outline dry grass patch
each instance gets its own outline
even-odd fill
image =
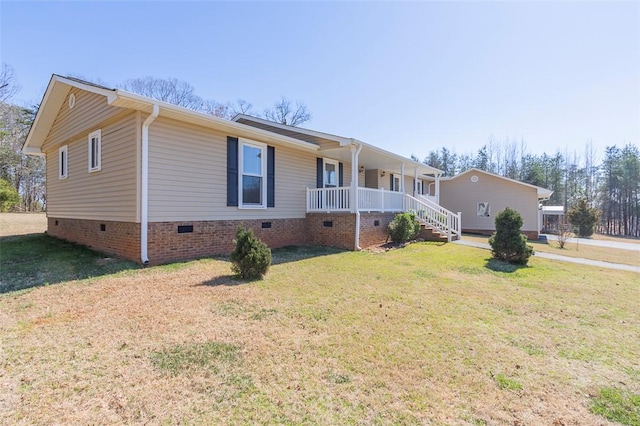
[[[141,424],[145,423],[236,424],[607,424],[607,419],[590,411],[592,400],[603,387],[619,387],[636,394],[640,391],[640,319],[637,274],[599,269],[533,258],[530,267],[500,273],[487,267],[487,251],[460,246],[422,243],[380,254],[340,252],[315,248],[274,252],[274,265],[264,281],[245,283],[232,279],[229,262],[210,259],[145,269],[0,296],[0,330],[2,341],[0,385],[0,423]]]
[[[46,231],[47,225],[47,219],[45,213],[0,213],[0,237],[14,236],[21,235],[42,233]]]

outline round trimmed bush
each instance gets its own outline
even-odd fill
[[[515,210],[508,207],[506,209],[498,213],[495,218],[496,231],[489,239],[493,257],[510,263],[526,265],[530,257],[533,253],[533,247],[527,244],[527,237],[521,233],[520,229],[523,224],[522,216]]]
[[[397,214],[389,225],[389,231],[392,241],[399,243],[401,243],[415,239],[420,231],[420,224],[415,214],[406,211],[405,213]]]
[[[271,263],[271,250],[253,234],[252,230],[238,227],[234,241],[235,247],[230,257],[233,271],[239,275],[242,279],[257,279],[263,277],[266,273]]]

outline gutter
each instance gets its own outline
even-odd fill
[[[359,202],[358,197],[358,158],[363,146],[361,143],[359,144],[352,140],[351,150],[352,154],[352,178],[353,198],[355,214],[356,218],[355,229],[355,250],[360,251],[363,249],[359,246],[360,228],[360,214],[358,206]]]
[[[148,254],[148,171],[149,137],[149,127],[159,114],[159,105],[154,103],[152,112],[145,120],[142,125],[141,158],[141,216],[140,220],[141,232],[140,236],[141,254],[141,260],[144,265],[148,265],[149,261]]]

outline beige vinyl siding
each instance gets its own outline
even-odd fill
[[[316,153],[292,148],[286,145],[275,145],[275,207],[264,209],[243,209],[227,206],[227,136],[235,136],[213,130],[164,118],[159,118],[150,126],[149,173],[149,218],[150,222],[243,219],[305,218],[306,212],[306,187],[314,188],[316,184]],[[347,177],[350,169],[345,165],[344,173]]]
[[[107,100],[104,96],[87,92],[80,90],[71,90],[61,107],[43,146],[43,152],[47,152],[61,144],[68,143],[75,140],[81,135],[86,135],[95,130],[99,127],[130,113],[128,110],[107,105]],[[68,103],[69,97],[73,94],[76,98],[74,109],[70,109]]]
[[[523,231],[538,231],[538,202],[536,189],[488,175],[477,173],[478,182],[471,182],[472,173],[467,174],[452,180],[445,180],[440,182],[440,204],[447,209],[456,212],[462,212],[462,225],[463,229],[491,230],[495,229],[495,215],[507,207],[517,210],[523,217]],[[477,206],[479,202],[491,202],[490,217],[477,217]]]
[[[102,170],[88,173],[88,143],[86,135],[75,139],[68,144],[68,179],[58,180],[58,148],[50,149],[47,153],[47,211],[49,217],[136,222],[137,205],[136,180],[137,172],[136,131],[137,115],[132,112],[126,117],[114,123],[102,128],[101,152]]]

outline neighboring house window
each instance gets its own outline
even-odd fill
[[[68,176],[68,145],[65,145],[59,148],[59,159],[58,157],[59,165],[59,179],[66,179]]]
[[[477,205],[477,216],[480,217],[490,217],[490,203],[488,202],[479,202]]]
[[[101,130],[97,130],[89,134],[88,139],[88,168],[89,172],[92,172],[101,170]]]

